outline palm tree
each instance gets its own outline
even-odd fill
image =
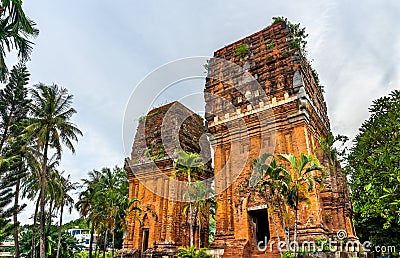
[[[40,190],[41,186],[40,181],[42,175],[41,170],[42,169],[40,164],[43,159],[40,153],[36,151],[36,149],[31,146],[26,146],[27,150],[25,152],[26,156],[29,160],[28,163],[30,167],[29,172],[22,183],[22,197],[27,198],[35,203],[36,203],[33,217],[32,248],[32,257],[36,257],[36,231],[37,215],[39,214],[40,198]],[[50,185],[50,187],[46,187],[45,193],[46,199],[50,199],[55,197],[54,195],[57,190],[56,186],[58,183],[57,179],[55,178],[55,174],[57,174],[56,168],[59,164],[59,160],[55,159],[55,156],[53,156],[48,163],[47,170],[50,172],[46,174],[46,179],[47,185]]]
[[[53,149],[59,158],[61,158],[62,147],[60,143],[64,143],[68,149],[75,153],[75,149],[72,142],[78,140],[77,135],[82,135],[82,133],[74,124],[70,122],[71,116],[77,112],[71,106],[73,96],[68,94],[67,89],[59,87],[55,84],[48,86],[39,83],[31,92],[33,102],[30,109],[31,115],[30,124],[27,128],[28,133],[37,143],[37,148],[42,151],[43,155],[41,177],[40,200],[40,258],[45,258],[45,198],[46,180],[48,156],[49,147]]]
[[[46,224],[51,226],[53,218],[57,217],[56,211],[58,208],[58,203],[61,199],[62,195],[62,189],[60,173],[56,168],[52,168],[48,167],[47,170],[46,180],[45,199],[45,203],[48,204],[48,210],[46,213],[47,217],[46,218]]]
[[[294,208],[295,212],[294,237],[294,242],[297,243],[297,234],[298,216],[299,204],[302,202],[310,203],[308,196],[309,192],[313,191],[315,187],[315,183],[322,185],[322,178],[324,177],[324,173],[323,169],[319,164],[318,160],[312,155],[308,155],[302,154],[298,160],[295,155],[280,154],[279,156],[289,163],[291,168],[292,173],[290,173],[290,184],[288,188],[287,197],[287,202],[290,207]],[[322,172],[315,175],[316,170]]]
[[[206,221],[208,221],[210,206],[215,204],[213,199],[214,191],[210,187],[206,186],[203,182],[196,180],[194,186],[186,194],[185,192],[185,197],[189,197],[192,200],[194,200],[193,203],[189,203],[183,206],[183,213],[187,215],[188,211],[188,208],[192,207],[194,209],[194,213],[196,217],[196,220],[198,228],[198,247],[201,248],[201,230]]]
[[[58,236],[58,242],[56,258],[59,258],[61,247],[62,224],[62,219],[64,207],[65,206],[69,207],[69,212],[71,213],[73,207],[74,201],[69,192],[73,190],[76,190],[77,183],[75,183],[71,182],[70,176],[69,174],[66,178],[61,175],[63,174],[59,174],[59,179],[60,177],[59,184],[60,182],[61,193],[58,205],[60,209],[59,227]]]
[[[104,168],[101,170],[100,189],[103,190],[98,192],[99,200],[103,200],[101,204],[102,209],[106,218],[105,223],[108,228],[110,233],[112,236],[112,257],[114,257],[115,245],[115,231],[117,224],[125,223],[126,217],[129,213],[135,215],[136,212],[141,212],[141,209],[133,203],[140,201],[135,198],[129,201],[128,194],[129,185],[128,183],[126,171],[120,168],[116,167],[112,170],[108,168]]]
[[[252,163],[251,167],[257,174],[253,175],[250,181],[252,187],[257,187],[259,192],[263,195],[266,200],[268,207],[268,211],[270,215],[272,221],[274,225],[276,236],[279,243],[280,239],[278,228],[275,220],[274,213],[277,206],[279,215],[279,216],[283,230],[286,244],[288,244],[288,236],[286,230],[286,225],[285,220],[283,214],[282,206],[282,201],[287,191],[290,184],[290,174],[282,165],[278,165],[275,157],[271,154],[265,153],[258,159],[254,159]],[[269,163],[267,162],[269,158],[273,158]],[[278,250],[282,253],[282,249]]]
[[[129,201],[128,194],[129,185],[126,172],[122,169],[115,167],[114,169],[104,168],[99,171],[95,170],[89,172],[89,179],[83,179],[83,187],[87,189],[80,193],[79,199],[75,206],[80,212],[82,216],[88,217],[91,224],[91,239],[89,249],[89,257],[92,257],[92,246],[94,230],[96,228],[104,234],[104,246],[106,246],[108,233],[110,233],[112,237],[112,256],[114,256],[115,230],[118,225],[126,228],[126,218],[131,217],[138,218],[138,214],[141,214],[141,209],[136,204],[140,201],[135,198]],[[105,254],[105,247],[103,251],[103,257]]]
[[[118,206],[119,199],[122,197],[120,193],[120,187],[119,172],[117,167],[113,171],[108,168],[103,168],[101,171],[101,177],[99,183],[100,183],[99,187],[103,190],[98,192],[98,198],[103,201],[101,207],[106,218],[107,218],[105,222],[112,236],[112,257],[114,257],[114,247],[115,237],[114,232],[116,225],[116,217],[119,211]]]
[[[5,61],[6,52],[10,52],[12,48],[17,50],[19,59],[23,62],[29,60],[33,44],[29,39],[38,36],[39,30],[35,26],[37,25],[34,22],[26,16],[22,8],[22,1],[8,0],[1,0],[0,25],[1,34],[0,35],[0,81],[5,81],[6,75],[8,71]]]
[[[181,151],[177,151],[177,156],[174,161],[174,170],[175,168],[174,177],[178,177],[181,175],[187,177],[188,187],[188,192],[192,191],[191,190],[192,184],[192,180],[198,179],[200,175],[204,173],[205,169],[205,165],[203,160],[200,154]],[[194,245],[193,241],[194,237],[193,220],[193,214],[192,203],[193,205],[192,195],[189,194],[189,216],[190,238],[190,246]]]
[[[18,207],[19,200],[21,191],[25,196],[23,192],[28,190],[23,188],[27,182],[32,174],[36,174],[36,172],[40,170],[40,165],[36,156],[35,150],[26,139],[25,135],[18,136],[24,144],[21,150],[21,160],[22,162],[19,167],[19,171],[23,173],[23,177],[19,177],[16,186],[15,190],[15,194],[14,207]],[[14,212],[14,233],[15,255],[17,257],[19,257],[18,228],[19,228],[18,217],[17,218],[18,212]],[[39,177],[36,177],[35,183],[39,182],[38,181]],[[34,200],[33,196],[30,200]]]
[[[97,195],[96,194],[100,191],[99,187],[99,182],[101,175],[99,171],[94,170],[89,173],[89,179],[82,179],[83,183],[81,187],[86,189],[80,193],[78,200],[75,205],[75,208],[79,211],[81,216],[89,218],[87,222],[91,224],[90,229],[89,257],[92,258],[93,247],[94,233],[96,225],[99,223],[98,216],[96,216],[96,212],[95,207],[97,201],[96,199]]]
[[[215,199],[215,192],[211,198],[210,197],[209,204],[209,223],[208,227],[209,231],[208,240],[208,244],[210,244],[214,241],[215,237],[216,225],[215,212],[216,214],[217,203]]]
[[[139,198],[133,197],[130,201],[127,195],[123,197],[125,198],[121,198],[119,205],[119,211],[117,214],[116,220],[119,222],[123,230],[127,230],[128,229],[129,221],[128,223],[129,218],[132,218],[139,221],[142,226],[142,221],[140,217],[142,213],[142,209],[138,206],[141,202]]]

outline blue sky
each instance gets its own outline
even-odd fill
[[[122,166],[125,157],[122,133],[124,112],[130,96],[138,83],[148,74],[161,65],[182,58],[196,56],[210,56],[217,49],[268,26],[274,16],[285,16],[295,23],[300,22],[307,30],[309,56],[318,72],[323,85],[333,132],[354,137],[360,125],[368,116],[368,107],[372,100],[400,87],[400,28],[400,2],[395,0],[381,1],[268,1],[264,0],[244,1],[231,0],[221,1],[137,1],[119,0],[111,1],[95,0],[76,1],[26,0],[23,7],[30,18],[36,21],[40,30],[28,68],[31,73],[31,85],[40,82],[49,84],[53,82],[67,88],[75,96],[74,105],[78,112],[73,120],[85,134],[76,146],[77,153],[73,156],[66,152],[60,167],[76,181],[86,176],[88,171],[105,167]],[[174,99],[183,90],[175,85],[161,102]],[[200,79],[190,83],[192,92],[201,92],[204,85]],[[20,217],[24,223],[33,212],[30,204]],[[78,213],[64,216],[66,221],[76,217]],[[141,108],[144,104],[144,100],[133,104]],[[198,102],[194,111],[201,112]],[[134,134],[133,130],[131,139],[126,139],[130,145]],[[136,118],[142,114],[134,114]]]

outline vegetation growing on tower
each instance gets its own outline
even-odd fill
[[[239,45],[235,48],[235,55],[241,57],[245,57],[248,53],[249,52],[247,44],[241,43],[243,44]]]
[[[310,69],[315,82],[319,89],[324,93],[324,86],[320,82],[319,75],[316,70],[312,67],[311,62],[307,61],[306,58],[308,54],[307,47],[307,43],[308,43],[306,39],[308,35],[305,27],[301,27],[301,23],[294,24],[289,21],[286,17],[280,16],[282,17],[273,17],[273,23],[280,23],[278,22],[284,23],[288,26],[291,34],[291,38],[288,43],[291,50],[295,50],[299,51],[301,55],[305,57],[302,61],[302,65],[308,66]]]

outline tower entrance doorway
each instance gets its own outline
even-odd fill
[[[264,209],[257,209],[248,211],[253,223],[253,226],[255,238],[255,243],[257,246],[264,247],[267,243],[270,236],[269,227],[268,217],[268,213],[267,209],[263,208]],[[257,244],[260,243],[260,245]]]

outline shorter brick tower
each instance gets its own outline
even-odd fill
[[[126,159],[125,166],[129,179],[129,199],[137,197],[141,201],[140,205],[143,211],[139,219],[133,217],[129,218],[128,233],[124,240],[124,246],[123,257],[137,257],[141,256],[157,257],[174,256],[179,246],[189,246],[189,225],[188,216],[183,214],[182,210],[186,203],[182,202],[185,191],[186,182],[175,180],[173,162],[176,151],[181,150],[200,154],[208,165],[205,177],[212,174],[210,167],[210,147],[205,134],[205,128],[202,118],[178,102],[173,102],[152,110],[144,117],[140,119],[132,150],[131,157]],[[202,246],[206,246],[208,239],[208,227],[204,227],[200,235]],[[195,230],[195,244],[199,241],[198,230]]]

